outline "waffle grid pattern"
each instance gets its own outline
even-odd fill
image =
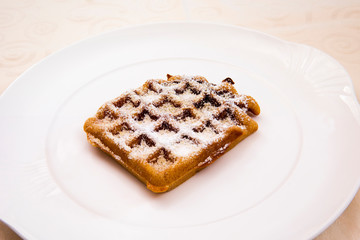
[[[222,137],[228,127],[238,126],[245,131],[250,121],[247,112],[252,110],[248,103],[252,101],[251,97],[236,94],[231,86],[234,82],[229,78],[225,79],[220,86],[208,83],[206,79],[198,77],[169,76],[168,81],[158,80],[150,80],[141,88],[127,93],[116,99],[105,104],[97,114],[97,118],[107,123],[108,136],[116,142],[131,158],[140,159],[153,164],[162,162],[173,163],[179,158],[196,153],[198,149],[210,144]],[[142,154],[145,148],[151,149],[146,155]],[[173,150],[182,148],[183,152]],[[160,141],[165,136],[166,142]]]
[[[168,75],[167,80],[149,80],[142,86],[134,90],[129,91],[101,106],[95,117],[90,118],[85,122],[84,129],[88,136],[89,142],[111,155],[138,178],[147,184],[148,188],[156,192],[166,191],[185,180],[201,168],[205,167],[250,134],[257,130],[257,124],[250,116],[259,114],[260,108],[254,99],[250,96],[238,94],[233,86],[234,82],[229,78],[224,79],[219,85],[209,83],[204,77],[198,76],[189,77]]]

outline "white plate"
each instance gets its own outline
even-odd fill
[[[27,239],[158,239],[182,239],[190,237],[206,239],[307,239],[317,235],[339,216],[349,203],[358,189],[360,181],[360,112],[348,74],[335,60],[313,48],[283,41],[261,33],[237,27],[196,23],[167,23],[125,28],[77,43],[47,58],[23,74],[1,97],[0,106],[1,122],[0,217]],[[164,194],[154,194],[108,157],[88,144],[82,126],[87,117],[93,115],[102,103],[119,95],[126,90],[138,87],[149,78],[165,78],[167,73],[178,74],[202,75],[215,84],[227,77],[233,78],[239,92],[251,95],[259,102],[262,112],[256,119],[259,125],[259,130],[213,164],[174,190]]]

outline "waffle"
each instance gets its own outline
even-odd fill
[[[97,112],[95,116],[86,120],[84,127],[89,142],[114,158],[125,168],[140,180],[146,184],[147,188],[154,192],[165,192],[174,188],[192,176],[198,171],[206,167],[245,138],[257,130],[258,125],[251,117],[260,113],[260,108],[252,97],[238,94],[233,86],[234,82],[231,78],[224,79],[219,86],[209,82],[202,76],[175,76],[167,75],[167,80],[149,80],[140,88],[126,92],[119,97],[104,104]]]

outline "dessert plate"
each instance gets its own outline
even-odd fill
[[[51,55],[21,75],[3,94],[0,100],[1,131],[0,160],[0,218],[26,239],[183,239],[189,236],[211,239],[307,239],[315,237],[336,219],[352,200],[360,184],[359,144],[360,140],[360,108],[354,94],[350,78],[342,66],[329,56],[311,47],[287,42],[252,30],[231,26],[200,23],[163,23],[121,29],[82,41]],[[258,130],[213,164],[170,192],[163,194],[154,194],[110,158],[90,145],[82,128],[85,120],[94,114],[103,102],[114,98],[125,91],[140,86],[146,79],[164,78],[169,74],[201,75],[216,84],[227,77],[232,77],[238,92],[254,96],[263,111],[255,119],[259,125]]]

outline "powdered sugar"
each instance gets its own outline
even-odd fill
[[[194,155],[211,144],[222,140],[227,129],[235,126],[245,129],[239,119],[248,106],[248,98],[244,95],[239,95],[227,90],[230,84],[225,82],[218,86],[209,83],[201,77],[181,76],[170,82],[163,82],[156,80],[149,80],[146,86],[133,91],[128,91],[120,97],[105,104],[113,114],[102,121],[107,132],[106,136],[123,149],[129,153],[129,158],[136,160],[145,161],[149,155],[154,154],[161,149],[165,149],[159,156],[156,164],[166,166],[174,162],[169,160]],[[130,129],[120,130],[115,133],[110,130],[124,123],[128,124]],[[130,146],[130,142],[135,142],[135,146]],[[119,119],[113,119],[115,114]]]

